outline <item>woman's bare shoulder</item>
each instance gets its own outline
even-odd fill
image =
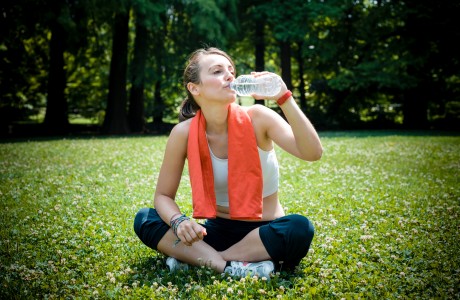
[[[189,119],[184,121],[183,121],[175,125],[171,131],[170,136],[171,137],[188,137],[188,135],[190,128],[191,120],[193,119]]]
[[[177,161],[181,158],[186,158],[188,139],[188,135],[190,127],[191,119],[184,121],[177,124],[173,127],[169,135],[165,151],[165,161]]]
[[[256,119],[262,119],[271,116],[274,112],[273,110],[263,105],[257,104],[253,104],[255,105],[247,106],[242,106],[243,108],[253,120]]]

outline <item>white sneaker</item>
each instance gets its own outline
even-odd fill
[[[181,262],[176,259],[172,257],[168,257],[166,260],[166,264],[169,268],[170,273],[174,273],[180,271],[186,271],[189,269],[189,265],[185,263]]]
[[[249,263],[250,262],[245,262],[231,261],[231,265],[224,269],[224,273],[227,273],[232,276],[242,277],[251,276],[257,276],[261,278],[264,277],[268,280],[270,279],[270,275],[274,270],[274,265],[272,261],[265,261]]]

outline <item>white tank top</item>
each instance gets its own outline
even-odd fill
[[[264,198],[275,193],[278,189],[279,183],[279,167],[276,155],[275,150],[265,151],[258,147],[258,150],[261,164],[263,177],[263,196]],[[215,156],[210,147],[209,146],[212,162],[214,181],[214,185],[216,197],[216,203],[220,206],[229,207],[228,196],[228,159],[222,159]],[[240,179],[244,181],[244,178]]]

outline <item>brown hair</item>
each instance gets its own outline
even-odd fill
[[[179,117],[179,121],[181,122],[190,118],[194,117],[196,113],[200,108],[200,107],[196,102],[193,96],[187,88],[187,84],[190,82],[197,84],[199,84],[201,80],[200,77],[200,67],[199,63],[202,56],[206,55],[210,55],[214,54],[223,56],[229,60],[232,65],[235,71],[235,66],[233,61],[229,55],[225,52],[217,48],[211,47],[209,48],[205,48],[199,49],[193,52],[190,56],[183,74],[183,84],[186,91],[187,95],[185,99],[182,103],[180,107]]]

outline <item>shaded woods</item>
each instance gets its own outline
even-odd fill
[[[460,4],[454,1],[435,3],[431,1],[352,1],[256,0],[238,1],[116,0],[100,2],[87,0],[50,1],[11,0],[1,6],[0,79],[0,132],[3,137],[18,134],[62,134],[88,132],[107,134],[166,132],[177,119],[177,109],[184,96],[181,80],[184,64],[189,53],[199,47],[214,46],[224,49],[234,57],[239,74],[265,70],[279,73],[292,90],[301,107],[318,129],[365,129],[388,128],[423,129],[458,129],[460,110],[460,47],[454,42],[460,38]]]

